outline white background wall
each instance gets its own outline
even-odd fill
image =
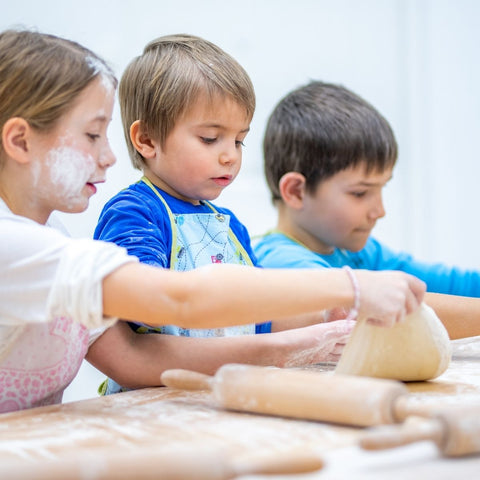
[[[476,145],[480,132],[480,65],[478,53],[480,42],[480,2],[474,0],[258,0],[238,2],[214,0],[144,0],[138,3],[125,0],[84,0],[75,3],[62,0],[17,0],[3,3],[0,13],[0,29],[16,26],[30,27],[79,41],[108,60],[119,77],[132,57],[140,54],[146,43],[156,37],[173,33],[190,33],[208,38],[234,56],[248,70],[256,89],[258,107],[247,138],[242,171],[234,183],[216,202],[233,209],[254,235],[274,226],[275,216],[263,178],[261,151],[262,136],[267,117],[279,99],[292,89],[314,79],[340,83],[355,91],[376,106],[391,123],[401,149],[393,180],[384,194],[388,216],[379,222],[375,235],[395,248],[406,250],[425,260],[434,260],[479,269],[480,256],[477,252],[478,225],[477,218],[480,160]],[[118,161],[86,213],[61,217],[74,236],[91,236],[102,205],[121,188],[137,179],[139,174],[129,166],[117,107],[109,134]],[[94,396],[97,383],[103,376],[85,365],[66,394],[65,400]]]

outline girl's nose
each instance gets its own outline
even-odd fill
[[[103,168],[109,168],[115,164],[116,162],[116,158],[114,154],[109,145],[101,152],[99,160],[99,165]]]

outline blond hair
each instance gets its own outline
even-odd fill
[[[135,149],[130,139],[130,128],[133,122],[140,120],[142,131],[158,141],[162,145],[177,121],[197,100],[200,95],[205,95],[210,102],[219,96],[228,96],[245,108],[247,117],[252,119],[255,108],[255,95],[252,83],[248,75],[238,62],[217,46],[206,40],[192,35],[178,34],[158,38],[148,44],[141,55],[135,58],[127,67],[120,81],[119,90],[119,98],[124,132],[132,163],[135,168],[142,169],[145,163],[144,159]]]
[[[91,51],[75,42],[51,35],[27,30],[7,30],[0,33],[0,130],[8,119],[14,117],[23,117],[32,127],[42,131],[47,131],[53,128],[60,117],[67,112],[79,94],[99,75],[106,75],[116,88],[117,81],[113,73],[103,60]],[[0,142],[0,159],[3,153],[3,148]]]

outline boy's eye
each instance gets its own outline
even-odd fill
[[[213,144],[216,140],[216,138],[206,137],[200,137],[203,142],[207,144]]]
[[[352,192],[352,195],[357,198],[360,198],[366,195],[367,192],[365,191],[359,191],[355,192]]]

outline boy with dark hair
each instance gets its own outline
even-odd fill
[[[278,214],[277,228],[264,236],[255,246],[254,250],[260,264],[265,267],[350,267],[356,269],[385,270],[400,270],[414,275],[426,282],[428,292],[475,297],[480,296],[480,273],[443,265],[423,263],[413,258],[409,253],[396,253],[370,235],[377,221],[385,215],[381,192],[390,179],[397,159],[397,145],[394,134],[388,122],[372,105],[342,86],[314,81],[291,92],[279,102],[269,118],[264,139],[265,174]],[[449,330],[451,338],[480,333],[480,325],[472,318],[472,330],[458,329],[458,309],[468,303],[470,316],[479,303],[471,299],[464,299],[463,303],[456,297],[430,295],[426,299],[446,323],[450,321],[438,310],[447,306],[453,322]]]

